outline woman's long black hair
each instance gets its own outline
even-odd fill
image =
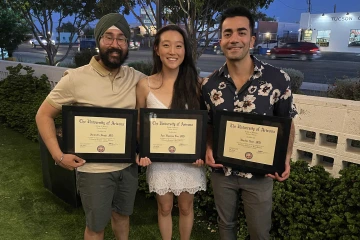
[[[189,41],[185,32],[179,26],[175,25],[167,25],[159,30],[156,34],[153,49],[153,60],[154,64],[152,74],[160,73],[162,70],[162,62],[160,58],[157,54],[157,49],[159,48],[160,40],[161,35],[165,32],[170,30],[179,32],[182,36],[184,40],[185,55],[183,61],[179,67],[179,72],[174,85],[172,100],[171,105],[171,109],[186,109],[186,105],[190,109],[199,109],[199,91],[199,83],[197,71],[192,56],[192,49]]]

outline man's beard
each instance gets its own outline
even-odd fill
[[[100,48],[100,50],[99,54],[100,58],[104,65],[110,69],[116,69],[120,67],[126,60],[128,57],[128,51],[125,52],[121,49],[112,49],[114,48],[103,51]],[[115,52],[119,54],[115,61],[111,61],[110,54],[112,53]]]

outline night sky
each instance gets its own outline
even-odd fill
[[[274,16],[281,22],[296,22],[300,21],[300,15],[304,12],[308,12],[308,7],[307,0],[274,0],[274,2],[270,5],[268,9],[262,9],[261,11],[272,17]],[[360,0],[311,0],[311,13],[334,13],[334,6],[336,3],[336,12],[360,12]]]

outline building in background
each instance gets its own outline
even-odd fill
[[[60,34],[57,38],[56,36],[56,41],[60,43],[61,44],[71,43],[70,42],[70,37],[71,33],[69,32],[60,32]],[[72,42],[74,43],[78,42],[78,35],[76,32],[73,37]]]
[[[140,11],[140,18],[144,24],[146,26],[150,26],[155,25],[156,27],[156,20],[154,14],[152,12],[150,7],[145,8],[147,9],[141,8]]]
[[[280,46],[284,43],[290,42],[294,42],[298,41],[299,29],[300,23],[275,22],[277,21],[258,21],[255,25],[254,33],[256,37],[255,48],[272,48],[276,46]]]
[[[317,14],[303,13],[301,14],[300,25],[301,33],[298,40],[316,43],[320,47],[321,51],[344,52],[351,52],[360,53],[360,12],[346,12],[342,13],[329,13]]]
[[[298,23],[279,22],[278,23],[278,31],[277,29],[278,40],[284,43],[289,42],[297,42],[298,40],[300,24]]]
[[[277,40],[278,22],[272,21],[258,21],[256,24],[254,32],[255,32],[256,40],[256,42],[257,44],[266,42],[272,40]]]

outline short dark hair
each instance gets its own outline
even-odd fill
[[[250,11],[246,8],[241,6],[236,6],[238,7],[232,7],[227,9],[223,11],[221,15],[220,30],[222,29],[222,25],[226,18],[241,16],[239,17],[245,17],[249,20],[250,26],[249,25],[250,29],[252,35],[254,32],[255,25],[255,21]]]

